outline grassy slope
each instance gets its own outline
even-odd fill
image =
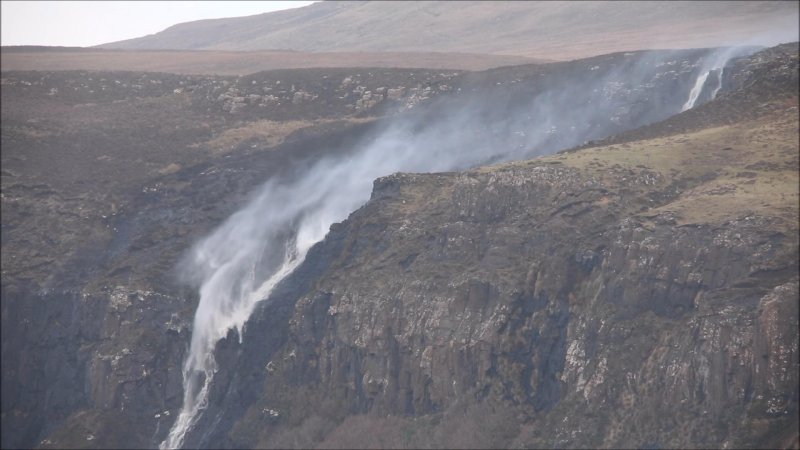
[[[798,119],[796,106],[789,106],[756,120],[654,139],[600,147],[550,157],[567,165],[589,171],[601,178],[611,170],[654,171],[666,182],[696,180],[692,187],[681,194],[678,198],[647,213],[651,214],[672,211],[678,218],[678,225],[709,224],[718,225],[743,213],[778,216],[785,220],[786,226],[796,226],[798,197]]]

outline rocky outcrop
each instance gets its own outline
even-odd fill
[[[29,96],[45,95],[56,101],[75,107],[94,106],[117,102],[133,102],[140,98],[155,98],[173,96],[185,96],[198,108],[253,118],[280,120],[303,118],[332,117],[341,118],[357,112],[381,115],[411,108],[449,90],[448,82],[464,72],[375,68],[371,69],[335,69],[279,70],[236,77],[180,75],[165,73],[97,72],[3,72],[2,85]],[[387,95],[387,89],[392,90],[392,95]],[[377,105],[383,108],[373,110]]]

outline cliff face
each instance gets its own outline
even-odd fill
[[[783,445],[797,416],[797,55],[789,49],[743,62],[734,73],[739,91],[677,117],[704,126],[649,129],[646,136],[543,159],[457,173],[422,175],[399,174],[377,180],[371,201],[332,231],[248,322],[241,346],[234,332],[217,346],[219,367],[208,410],[185,443],[190,446],[516,446]],[[173,268],[189,245],[234,211],[252,189],[269,176],[300,170],[306,160],[344,153],[375,135],[376,116],[403,113],[424,122],[457,106],[489,105],[479,111],[490,125],[476,132],[477,141],[516,148],[531,143],[513,133],[542,116],[526,116],[527,99],[560,85],[576,87],[561,98],[566,110],[576,110],[587,99],[614,113],[601,117],[565,115],[533,151],[551,151],[663,119],[679,108],[699,71],[700,50],[662,55],[618,54],[558,65],[513,67],[480,73],[357,70],[274,72],[236,78],[74,73],[3,73],[2,419],[4,447],[153,447],[163,440],[181,405],[181,371],[197,297],[177,282]],[[632,67],[648,67],[642,77],[593,92],[590,80],[614,81]],[[509,124],[499,120],[511,114],[524,117]]]
[[[777,100],[761,104],[760,112],[731,124],[675,133],[662,128],[662,136],[466,172],[423,175],[399,174],[377,180],[371,201],[342,224],[309,257],[311,268],[300,269],[248,324],[243,351],[227,380],[218,384],[218,399],[229,420],[242,401],[252,403],[227,433],[207,434],[194,442],[200,445],[334,447],[371,446],[590,447],[779,447],[796,445],[798,410],[798,233],[798,124],[796,87],[797,55],[789,53],[784,88],[770,91]],[[261,335],[278,310],[293,304],[285,343],[279,349]],[[691,113],[700,116],[726,115],[727,105],[755,94],[745,88]]]

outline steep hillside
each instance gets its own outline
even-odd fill
[[[301,51],[444,52],[500,54],[564,60],[618,51],[652,48],[685,48],[740,44],[773,44],[797,40],[798,6],[796,2],[550,2],[345,2],[325,1],[301,8],[240,18],[205,20],[176,25],[154,35],[102,45],[102,48],[128,49],[296,50]]]

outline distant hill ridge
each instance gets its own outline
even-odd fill
[[[139,38],[103,44],[99,48],[130,49],[282,50],[318,52],[356,51],[387,52],[452,52],[514,55],[552,59],[570,59],[617,51],[651,48],[680,48],[743,44],[769,45],[797,40],[798,2],[761,1],[661,2],[636,1],[558,2],[460,2],[440,1],[418,2],[348,2],[324,1],[300,8],[244,17],[195,21],[176,25],[158,33]]]

